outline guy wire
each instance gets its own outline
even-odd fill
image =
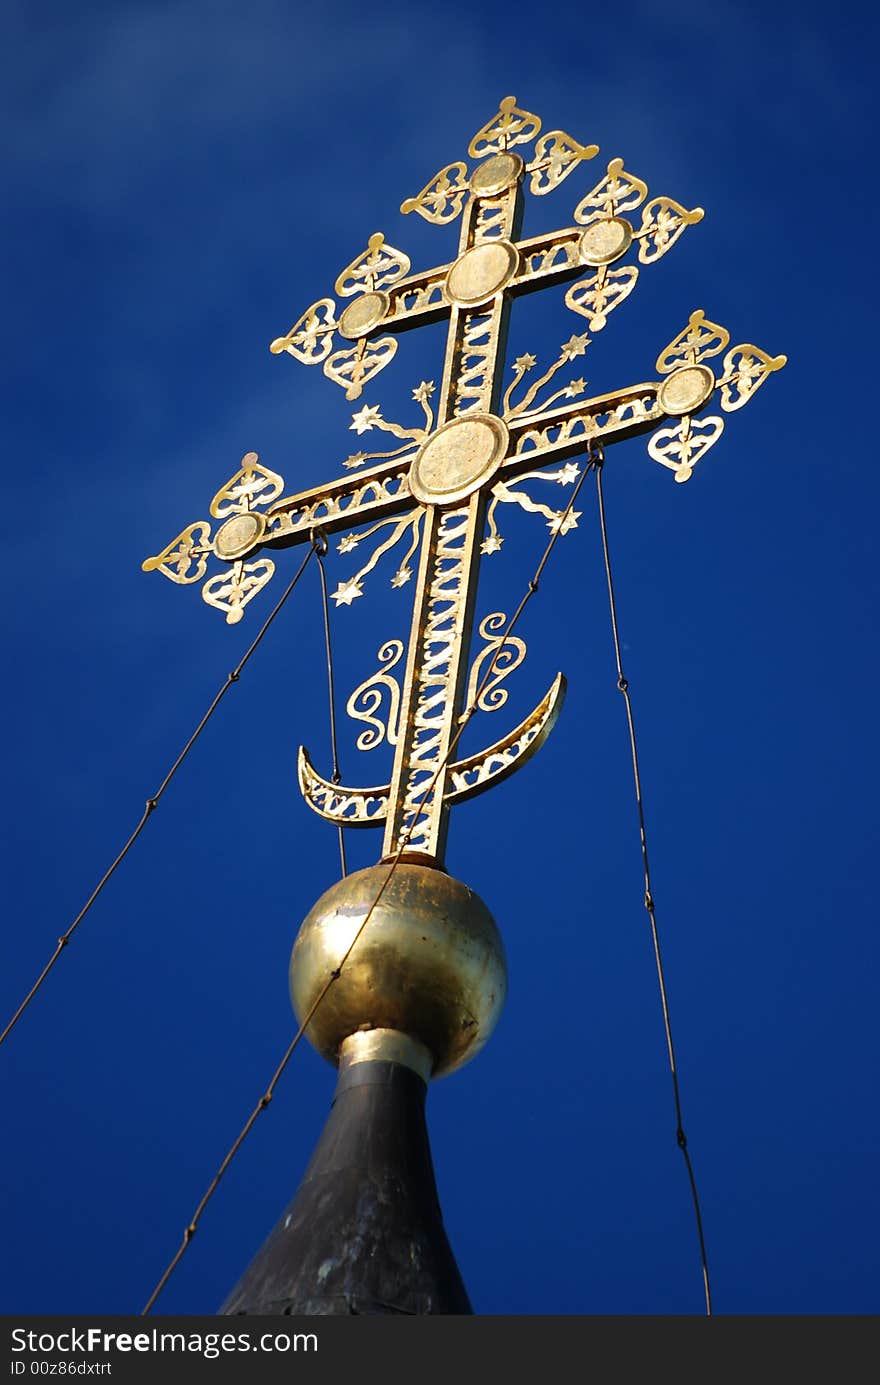
[[[617,674],[617,687],[624,697],[629,735],[645,886],[644,905],[649,916],[673,1089],[676,1120],[676,1141],[683,1154],[693,1201],[701,1261],[706,1315],[712,1316],[711,1289],[700,1205],[694,1172],[683,1127],[682,1110],[669,1009],[650,874],[643,795],[638,758],[635,726],[628,681],[623,672],[620,642],[606,522],[602,480],[603,459],[595,466],[597,485],[598,507]]]
[[[31,988],[0,1035],[0,1045],[5,1040],[38,992],[81,922],[137,839],[177,771],[231,685],[238,682],[241,673],[297,584],[316,548],[317,540],[313,537],[311,545],[303,561],[236,668],[229,673],[203,716],[154,794],[147,800],[140,820],[121,850],[100,880],[82,908],[64,934],[59,938],[54,952]]]
[[[335,786],[341,783],[342,778],[338,757],[334,678],[328,594],[324,561],[328,547],[326,537],[319,528],[313,531],[313,541],[317,546],[315,550],[318,561],[318,570],[320,578],[327,673],[330,733],[333,767],[331,781]],[[347,868],[343,827],[337,824],[338,840],[342,874],[343,878],[347,875]]]
[[[222,1178],[259,1116],[270,1105],[277,1084],[319,1007],[335,982],[368,924],[395,872],[412,834],[419,812],[434,790],[471,717],[479,708],[479,701],[502,653],[526,605],[537,592],[543,570],[572,510],[580,490],[589,472],[602,466],[604,450],[590,443],[587,464],[554,531],[520,602],[506,628],[467,709],[462,714],[446,753],[425,790],[414,807],[412,821],[405,831],[382,884],[338,965],[330,973],[288,1046],[265,1091],[232,1144],[200,1201],[185,1231],[180,1245],[159,1280],[141,1312],[141,1316],[149,1314],[194,1237],[203,1214]]]

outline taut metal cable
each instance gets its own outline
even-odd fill
[[[328,547],[326,538],[321,530],[315,530],[313,534],[313,540],[317,545],[315,549],[320,577],[328,688],[329,718],[333,769],[331,779],[334,785],[340,784],[342,779],[338,755],[335,701],[335,689],[328,594],[324,561]],[[347,867],[343,826],[338,824],[337,828],[342,877],[347,875]]]
[[[649,865],[643,795],[638,758],[635,726],[628,681],[623,672],[620,642],[608,539],[602,480],[603,460],[595,466],[597,485],[598,507],[617,674],[617,687],[624,697],[629,735],[645,885],[644,906],[649,915],[673,1089],[676,1120],[676,1141],[683,1154],[692,1196],[699,1244],[707,1316],[713,1315],[709,1274],[701,1212],[695,1176],[683,1126],[682,1109],[669,1009]]]
[[[199,1221],[226,1171],[261,1113],[271,1103],[276,1086],[319,1007],[337,980],[385,892],[400,862],[418,818],[419,811],[434,790],[474,712],[479,710],[479,701],[501,655],[525,607],[538,590],[542,573],[570,514],[587,475],[605,459],[602,449],[591,445],[586,466],[575,487],[557,528],[553,532],[522,598],[507,626],[469,705],[461,716],[445,755],[413,810],[412,822],[403,834],[400,845],[389,865],[388,873],[338,965],[330,973],[287,1048],[264,1093],[250,1114],[216,1172],[185,1230],[181,1244],[166,1268],[141,1312],[142,1316],[149,1313],[189,1246],[197,1230]]]
[[[139,836],[176,773],[231,685],[239,680],[241,673],[299,581],[312,555],[316,550],[316,543],[314,539],[303,561],[246,652],[233,671],[229,673],[200,721],[165,776],[156,792],[147,800],[140,820],[121,850],[100,880],[84,905],[64,934],[59,937],[55,950],[33,985],[0,1035],[0,1044],[6,1039],[41,987],[82,921]]]

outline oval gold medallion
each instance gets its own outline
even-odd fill
[[[582,262],[592,266],[599,267],[617,259],[628,249],[633,237],[632,227],[624,218],[612,217],[598,221],[587,227],[580,238],[579,247],[579,256]]]
[[[225,522],[216,535],[214,541],[214,550],[217,557],[227,561],[236,559],[246,553],[261,539],[266,527],[265,516],[254,511],[233,516]]]
[[[452,266],[446,279],[445,290],[448,300],[462,306],[474,306],[482,303],[500,291],[514,274],[518,265],[518,252],[510,242],[503,240],[480,243],[464,253]]]
[[[480,198],[485,198],[498,195],[514,184],[521,176],[524,166],[522,158],[514,153],[501,153],[492,156],[476,168],[470,179],[470,188],[474,195]]]
[[[346,338],[355,340],[367,334],[382,321],[387,311],[389,302],[388,295],[380,292],[370,292],[356,298],[353,302],[349,303],[340,316],[338,326],[340,333]]]
[[[660,386],[657,393],[657,402],[666,414],[678,417],[695,413],[707,402],[715,387],[715,376],[709,367],[700,364],[685,366],[673,372]]]
[[[450,504],[463,500],[490,478],[506,454],[508,443],[508,430],[502,420],[493,415],[476,414],[463,416],[444,425],[425,442],[416,457],[409,475],[409,488],[415,499],[426,504]]]

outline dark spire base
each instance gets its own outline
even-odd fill
[[[219,1311],[231,1315],[284,1315],[471,1314],[471,1306],[443,1227],[425,1121],[425,1082],[410,1068],[392,1061],[360,1062],[341,1070],[331,1113],[294,1200]]]

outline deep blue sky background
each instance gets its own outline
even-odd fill
[[[397,213],[513,91],[524,106],[602,151],[549,198],[527,201],[526,233],[561,224],[615,154],[659,192],[708,211],[613,316],[584,359],[592,393],[652,376],[654,357],[696,308],[791,363],[738,414],[686,487],[649,460],[639,439],[609,452],[606,489],[626,661],[638,719],[653,865],[688,1132],[699,1181],[718,1313],[844,1313],[877,1311],[876,502],[873,279],[876,12],[869,5],[633,3],[625,7],[477,5],[115,3],[6,5],[2,36],[4,313],[6,922],[0,1000],[11,1011],[118,847],[299,558],[282,554],[279,574],[238,627],[139,564],[206,508],[249,448],[296,488],[333,477],[353,444],[349,414],[364,401],[405,422],[419,417],[408,391],[441,371],[442,329],[403,339],[395,362],[354,406],[320,374],[266,350],[379,228],[421,268],[450,258],[457,234]],[[285,970],[299,921],[338,873],[335,836],[298,799],[293,762],[299,739],[330,768],[316,575],[309,575],[0,1058],[5,1116],[1,1308],[8,1312],[137,1312],[173,1251],[194,1206],[293,1033]],[[585,489],[581,528],[560,543],[522,631],[531,649],[507,709],[472,730],[493,740],[535,703],[559,666],[569,675],[569,702],[542,755],[510,782],[454,815],[447,864],[493,908],[509,949],[511,994],[497,1033],[480,1059],[430,1093],[431,1138],[449,1234],[480,1313],[699,1313],[703,1302],[689,1194],[679,1153],[642,887],[623,708],[616,692],[593,491]],[[213,1203],[160,1309],[209,1313],[217,1306],[294,1192],[331,1100],[333,1071],[303,1047]],[[388,567],[335,622],[342,699],[368,673],[378,642],[408,629],[410,593],[387,587]],[[505,516],[509,541],[490,569],[479,612],[514,608],[545,541],[540,520]],[[515,310],[510,350],[549,353],[582,326],[556,290]],[[383,771],[345,737],[342,767],[349,782],[376,782]],[[355,863],[376,859],[378,835],[353,842]],[[352,563],[333,557],[333,583]]]

